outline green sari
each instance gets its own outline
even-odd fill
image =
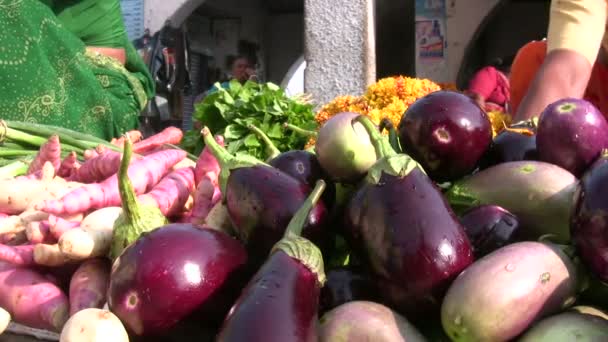
[[[0,119],[16,120],[60,126],[91,134],[108,140],[137,127],[139,114],[154,93],[154,83],[144,63],[127,37],[118,0],[0,0]],[[126,49],[127,61],[124,66],[115,59],[85,50],[87,45],[120,48]]]

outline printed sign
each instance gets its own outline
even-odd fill
[[[143,36],[144,32],[144,0],[121,0],[121,5],[122,11],[127,33],[130,40],[132,41],[139,38]]]
[[[416,73],[417,77],[428,78],[436,82],[447,82],[447,53],[446,30],[445,0],[416,0],[416,20],[415,24],[416,52]]]

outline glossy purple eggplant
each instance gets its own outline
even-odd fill
[[[492,144],[480,162],[480,168],[483,169],[506,162],[528,160],[538,160],[538,155],[536,145],[536,135],[531,129],[514,129],[510,128],[502,131],[494,138]]]
[[[327,271],[327,280],[324,286],[321,290],[319,309],[319,314],[322,315],[326,312],[348,302],[362,300],[375,301],[379,300],[378,291],[373,280],[365,273],[352,267],[344,266]]]
[[[501,247],[514,241],[517,232],[519,228],[519,223],[516,216],[501,207],[494,205],[483,205],[471,209],[463,214],[460,220],[472,244],[474,253],[476,258],[480,258]]]
[[[451,181],[461,178],[474,170],[482,157],[489,147],[492,140],[492,128],[489,119],[484,111],[469,97],[460,93],[449,91],[436,91],[419,99],[410,106],[403,116],[398,126],[401,145],[403,151],[419,162],[432,179],[439,182]]]
[[[323,170],[315,154],[308,151],[300,150],[282,152],[268,162],[270,165],[278,169],[313,188],[315,183],[319,179],[325,180],[327,184],[326,190],[324,191],[322,200],[327,208],[331,208],[335,201],[336,191],[333,183]]]
[[[362,116],[360,122],[365,125],[372,138],[380,158],[369,171],[365,181],[348,204],[345,221],[346,235],[357,254],[370,269],[378,281],[378,285],[387,305],[414,319],[420,319],[433,312],[437,312],[443,295],[451,282],[458,274],[473,262],[472,247],[463,227],[438,188],[424,172],[418,163],[405,154],[395,154],[387,139],[376,132],[370,120]]]
[[[608,210],[608,155],[604,155],[594,163],[581,179],[575,197],[574,211],[571,216],[570,234],[581,258],[591,272],[602,282],[608,283],[608,240],[608,220],[607,216]]]
[[[220,184],[232,224],[237,237],[245,243],[249,256],[253,263],[259,265],[268,255],[273,245],[281,239],[289,222],[295,213],[305,200],[311,190],[310,186],[279,170],[251,157],[245,156],[234,157],[214,141],[212,134],[205,128],[203,134],[206,145],[221,165]],[[323,202],[319,201],[311,211],[305,224],[302,236],[307,238],[319,245],[325,245],[328,238],[324,226],[328,218],[328,210]]]
[[[290,222],[285,231],[285,236],[274,246],[273,251],[262,266],[250,281],[228,314],[218,335],[217,342],[239,342],[243,341],[254,342],[308,342],[317,341],[318,311],[319,292],[325,280],[322,255],[319,249],[310,241],[300,236],[309,213],[322,194],[325,186],[324,180],[320,181]]]
[[[571,172],[577,177],[581,177],[584,172],[599,156],[602,150],[608,147],[608,123],[600,111],[588,101],[580,99],[566,98],[550,104],[540,115],[537,132],[537,146],[540,160],[555,164]]]
[[[171,224],[142,235],[135,243],[127,247],[113,264],[108,295],[108,304],[111,311],[118,316],[130,333],[141,336],[147,336],[165,332],[196,310],[206,310],[209,318],[225,315],[239,292],[233,293],[234,289],[243,284],[241,273],[247,261],[247,255],[244,247],[239,241],[220,231],[204,228],[198,228],[189,224]]]

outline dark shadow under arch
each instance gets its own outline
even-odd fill
[[[550,0],[501,0],[486,16],[480,24],[465,50],[457,78],[457,83],[460,88],[466,87],[469,79],[478,69],[489,64],[496,58],[514,56],[519,49],[529,41],[541,39],[545,37],[549,19]]]
[[[459,89],[464,89],[467,85],[468,80],[470,76],[470,61],[476,57],[475,54],[479,40],[485,31],[488,25],[511,0],[500,0],[489,12],[484,18],[479,25],[465,49],[457,76],[456,82]]]

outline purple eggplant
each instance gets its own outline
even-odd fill
[[[321,315],[330,310],[345,303],[353,301],[362,300],[376,301],[378,299],[377,290],[374,282],[367,274],[351,267],[344,266],[327,271],[327,280],[324,286],[321,290],[319,313]]]
[[[439,182],[452,181],[460,178],[473,171],[484,154],[489,147],[492,140],[492,129],[491,124],[485,112],[468,96],[453,91],[438,91],[429,94],[419,99],[410,106],[403,116],[398,127],[402,150],[419,162],[432,179]]]
[[[258,265],[265,260],[273,245],[279,241],[285,232],[285,228],[295,213],[305,200],[311,190],[310,186],[277,169],[250,156],[242,155],[236,157],[230,154],[222,147],[216,143],[210,131],[205,127],[202,131],[206,145],[221,165],[220,186],[236,236],[245,243],[251,260],[254,265]],[[328,210],[323,202],[319,201],[311,211],[304,227],[303,236],[321,246],[328,244],[329,238],[324,228],[326,222],[328,218]]]
[[[145,234],[122,252],[113,265],[108,293],[108,304],[110,309],[123,323],[132,334],[142,336],[154,335],[168,330],[196,310],[203,310],[209,313],[210,319],[226,314],[232,302],[239,292],[234,290],[244,282],[240,275],[247,261],[247,255],[245,249],[239,241],[220,231],[204,228],[200,228],[187,224],[170,224]]]
[[[588,101],[580,99],[566,98],[550,104],[540,115],[537,132],[537,146],[540,160],[555,164],[569,171],[578,177],[597,159],[603,149],[608,147],[608,123],[600,111]]]
[[[438,188],[424,172],[418,163],[405,154],[396,154],[385,137],[381,136],[368,118],[362,116],[359,120],[368,130],[380,159],[373,165],[359,190],[352,197],[346,209],[345,234],[357,254],[377,279],[380,291],[387,305],[413,319],[420,319],[438,309],[442,297],[452,280],[473,261],[472,247],[463,227]]]
[[[480,168],[485,169],[492,166],[506,162],[528,160],[538,160],[538,155],[536,145],[536,134],[531,130],[526,128],[522,129],[507,128],[499,133],[493,140],[492,144],[480,162]]]
[[[325,187],[324,180],[318,180],[317,185],[290,222],[285,231],[285,235],[273,248],[272,252],[266,261],[246,286],[227,316],[217,338],[217,342],[239,342],[244,341],[259,342],[308,342],[317,340],[318,313],[317,313],[320,289],[325,281],[323,258],[319,249],[310,241],[300,236],[310,211],[319,199]]]
[[[303,183],[313,188],[317,180],[322,179],[326,182],[327,186],[323,194],[323,202],[328,208],[332,207],[335,201],[335,187],[333,183],[329,182],[329,178],[322,168],[315,154],[311,152],[302,150],[296,150],[281,152],[274,144],[267,134],[254,125],[251,124],[247,127],[262,140],[266,146],[267,162],[270,166],[274,167],[293,177]]]
[[[608,154],[604,154],[601,158],[596,161],[580,180],[575,196],[574,212],[571,217],[570,231],[572,239],[582,260],[593,274],[601,281],[608,282],[608,240],[608,201],[606,197],[608,193]]]
[[[505,245],[514,241],[519,225],[517,217],[501,207],[494,205],[483,205],[471,209],[463,214],[460,220],[473,246],[475,257],[479,258]]]

